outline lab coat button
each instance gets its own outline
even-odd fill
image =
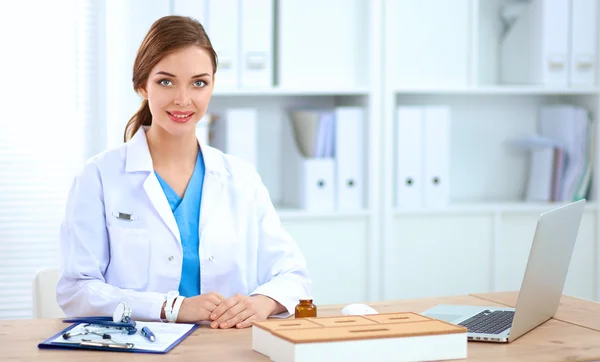
[[[209,259],[209,261],[213,261],[214,257],[212,256],[210,256]]]
[[[173,261],[174,257],[173,256],[169,256],[168,259],[169,261]]]

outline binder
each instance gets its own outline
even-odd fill
[[[333,211],[335,208],[334,199],[335,195],[334,190],[334,158],[308,158],[288,152],[286,152],[283,157],[284,161],[284,173],[283,177],[284,181],[283,200],[284,205],[308,211]]]
[[[423,192],[422,165],[424,160],[423,147],[423,123],[424,113],[422,108],[417,106],[399,106],[397,109],[396,165],[397,185],[396,206],[401,209],[414,208],[419,208],[423,206]]]
[[[283,165],[283,203],[287,206],[298,208],[308,211],[333,211],[335,207],[335,159],[331,157],[315,157],[309,146],[317,146],[312,140],[316,139],[319,127],[314,125],[315,118],[320,121],[320,111],[304,111],[302,112],[290,112],[290,122],[284,122],[283,133],[283,153],[282,157]],[[308,124],[313,133],[305,132],[295,133],[294,129],[301,129],[304,122]],[[309,154],[304,154],[299,150],[305,150]]]
[[[265,88],[273,86],[273,50],[274,6],[272,0],[255,0],[251,1],[240,1],[241,51],[240,86],[246,88]]]
[[[338,210],[358,210],[363,208],[363,196],[365,188],[363,183],[364,147],[364,134],[363,130],[364,118],[364,110],[360,107],[339,107],[335,109],[335,133],[336,191],[336,205]]]
[[[525,137],[513,141],[514,146],[519,150],[525,151],[529,160],[529,165],[528,174],[524,197],[526,201],[532,202],[537,202],[560,201],[560,194],[563,181],[564,158],[565,152],[561,145],[552,138],[536,134]]]
[[[232,108],[226,110],[224,114],[213,122],[212,135],[212,143],[214,147],[219,149],[225,153],[245,160],[257,167],[257,110],[253,108]]]
[[[423,129],[424,143],[424,158],[425,156],[423,181],[424,185],[424,207],[434,207],[447,206],[449,199],[449,173],[450,151],[450,111],[449,107],[441,106],[429,106],[424,108],[424,125]]]
[[[177,15],[191,17],[197,20],[204,26],[207,19],[208,8],[207,10],[208,0],[172,0],[173,11],[173,15]]]
[[[569,202],[574,200],[581,177],[585,170],[585,162],[587,150],[587,118],[584,111],[583,115],[578,107],[566,104],[544,105],[539,110],[539,122],[538,126],[540,135],[554,140],[558,145],[564,149],[565,157],[564,174],[563,174],[559,200]]]
[[[300,157],[296,159],[296,162],[291,164],[297,170],[297,182],[295,187],[287,187],[295,185],[292,183],[286,184],[287,195],[286,204],[308,211],[334,211],[334,158],[317,158],[309,159]]]
[[[316,142],[314,156],[319,158],[330,157],[334,157],[333,143],[335,135],[335,117],[334,112],[328,110],[324,110],[316,113],[318,121],[318,125],[316,137]],[[304,127],[304,124],[296,124],[296,129]],[[305,123],[301,121],[300,123]]]
[[[568,83],[569,55],[569,22],[570,0],[533,0],[507,32],[501,42],[501,79],[503,83],[552,85],[566,87]]]
[[[571,17],[570,22],[571,26],[570,39],[571,47],[570,51],[569,80],[571,86],[591,86],[596,84],[597,69],[597,44],[598,22],[598,0],[571,0]]]
[[[207,33],[215,50],[218,55],[218,62],[217,71],[215,75],[215,89],[233,89],[238,87],[239,69],[239,4],[238,0],[208,0]]]
[[[67,332],[74,334],[81,330],[86,323],[74,323],[51,337],[38,344],[38,349],[80,349],[97,350],[113,352],[122,352],[143,353],[164,354],[170,351],[194,331],[199,326],[195,324],[170,324],[159,322],[136,322],[136,326],[140,331],[142,327],[146,326],[152,330],[156,337],[156,342],[150,342],[138,332],[132,335],[120,334],[115,331],[105,331],[111,336],[111,340],[104,340],[102,336],[96,335],[74,336],[67,340],[63,338],[63,334]]]
[[[554,175],[555,153],[555,147],[545,147],[547,148],[532,149],[530,157],[530,166],[529,175],[526,188],[526,201],[545,202],[552,200],[553,196],[557,192],[555,191],[553,185],[560,185],[553,182],[556,175]]]

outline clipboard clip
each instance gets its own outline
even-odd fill
[[[113,348],[124,349],[130,349],[134,348],[134,343],[122,343],[111,341],[94,341],[87,339],[83,339],[79,344],[80,346],[97,347]]]

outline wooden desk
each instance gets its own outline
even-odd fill
[[[201,327],[166,355],[136,354],[124,354],[124,352],[110,352],[67,350],[41,350],[36,347],[38,343],[62,330],[66,325],[59,320],[51,319],[39,320],[0,320],[0,360],[35,361],[71,361],[75,362],[102,361],[108,358],[127,358],[127,362],[142,361],[190,361],[203,360],[232,362],[237,361],[269,361],[268,358],[251,350],[251,329],[212,330],[206,327]],[[600,360],[600,304],[564,296],[557,317],[547,322],[510,344],[500,344],[477,342],[469,342],[468,353],[468,361],[581,361]],[[407,311],[421,312],[439,303],[479,305],[513,305],[516,300],[516,293],[490,293],[486,294],[413,300],[369,303],[380,313]],[[319,306],[319,316],[329,316],[340,315],[342,306]]]

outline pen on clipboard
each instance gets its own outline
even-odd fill
[[[121,343],[113,342],[99,341],[95,341],[83,339],[80,343],[78,344],[82,346],[103,347],[114,348],[127,349],[131,349],[134,347],[134,343]]]
[[[151,342],[154,342],[155,340],[155,336],[151,330],[146,326],[144,326],[141,330],[141,334],[145,337]]]

